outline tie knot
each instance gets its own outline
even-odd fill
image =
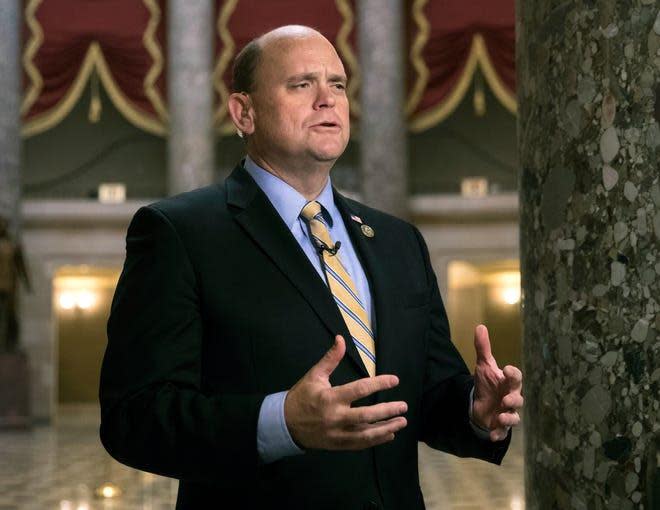
[[[309,201],[303,208],[301,212],[301,216],[309,222],[316,217],[321,214],[321,206],[319,202],[315,201]]]

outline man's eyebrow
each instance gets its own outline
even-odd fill
[[[287,82],[290,83],[306,80],[312,81],[318,79],[319,73],[301,73],[299,74],[293,75],[287,78]],[[327,78],[331,82],[337,82],[346,83],[347,79],[345,75],[337,74],[332,74]]]
[[[344,75],[338,74],[331,74],[329,77],[329,81],[333,82],[337,82],[346,83],[348,78]]]

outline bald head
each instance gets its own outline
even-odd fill
[[[262,35],[256,39],[263,49],[270,43],[297,38],[314,37],[320,37],[326,39],[320,32],[310,27],[299,25],[286,25],[272,30]]]
[[[234,92],[253,92],[257,85],[257,68],[264,57],[268,58],[269,54],[283,49],[282,47],[292,43],[299,39],[318,37],[331,44],[318,30],[302,25],[286,25],[267,32],[249,42],[235,57],[232,73],[232,87]]]
[[[291,25],[275,29],[250,42],[237,56],[234,67],[234,89],[227,102],[228,112],[237,130],[245,140],[247,151],[253,160],[276,175],[297,175],[305,181],[312,174],[313,189],[323,180],[338,157],[343,153],[350,135],[349,106],[346,91],[347,78],[344,67],[333,45],[318,31],[305,26]]]

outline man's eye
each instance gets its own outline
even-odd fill
[[[335,87],[341,90],[344,90],[345,88],[346,87],[342,84],[338,83],[339,84],[335,84]]]
[[[297,88],[306,88],[310,85],[309,84],[308,82],[302,82],[304,83],[300,83],[295,86]]]

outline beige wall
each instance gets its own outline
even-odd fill
[[[499,260],[495,257],[491,260],[481,260],[475,264],[462,260],[455,260],[448,263],[447,276],[446,307],[454,342],[469,368],[473,370],[476,360],[473,338],[476,325],[483,324],[488,328],[492,351],[500,367],[510,364],[521,367],[521,320],[519,303],[508,304],[503,299],[504,289],[519,289],[518,263],[514,260]]]
[[[107,341],[106,326],[119,270],[110,268],[106,269],[83,267],[62,268],[58,271],[54,283],[54,296],[58,351],[58,394],[57,399],[59,403],[89,403],[98,401],[100,368]],[[88,308],[83,309],[76,305],[71,308],[63,308],[67,298],[74,297],[82,292],[86,293],[92,300]]]

